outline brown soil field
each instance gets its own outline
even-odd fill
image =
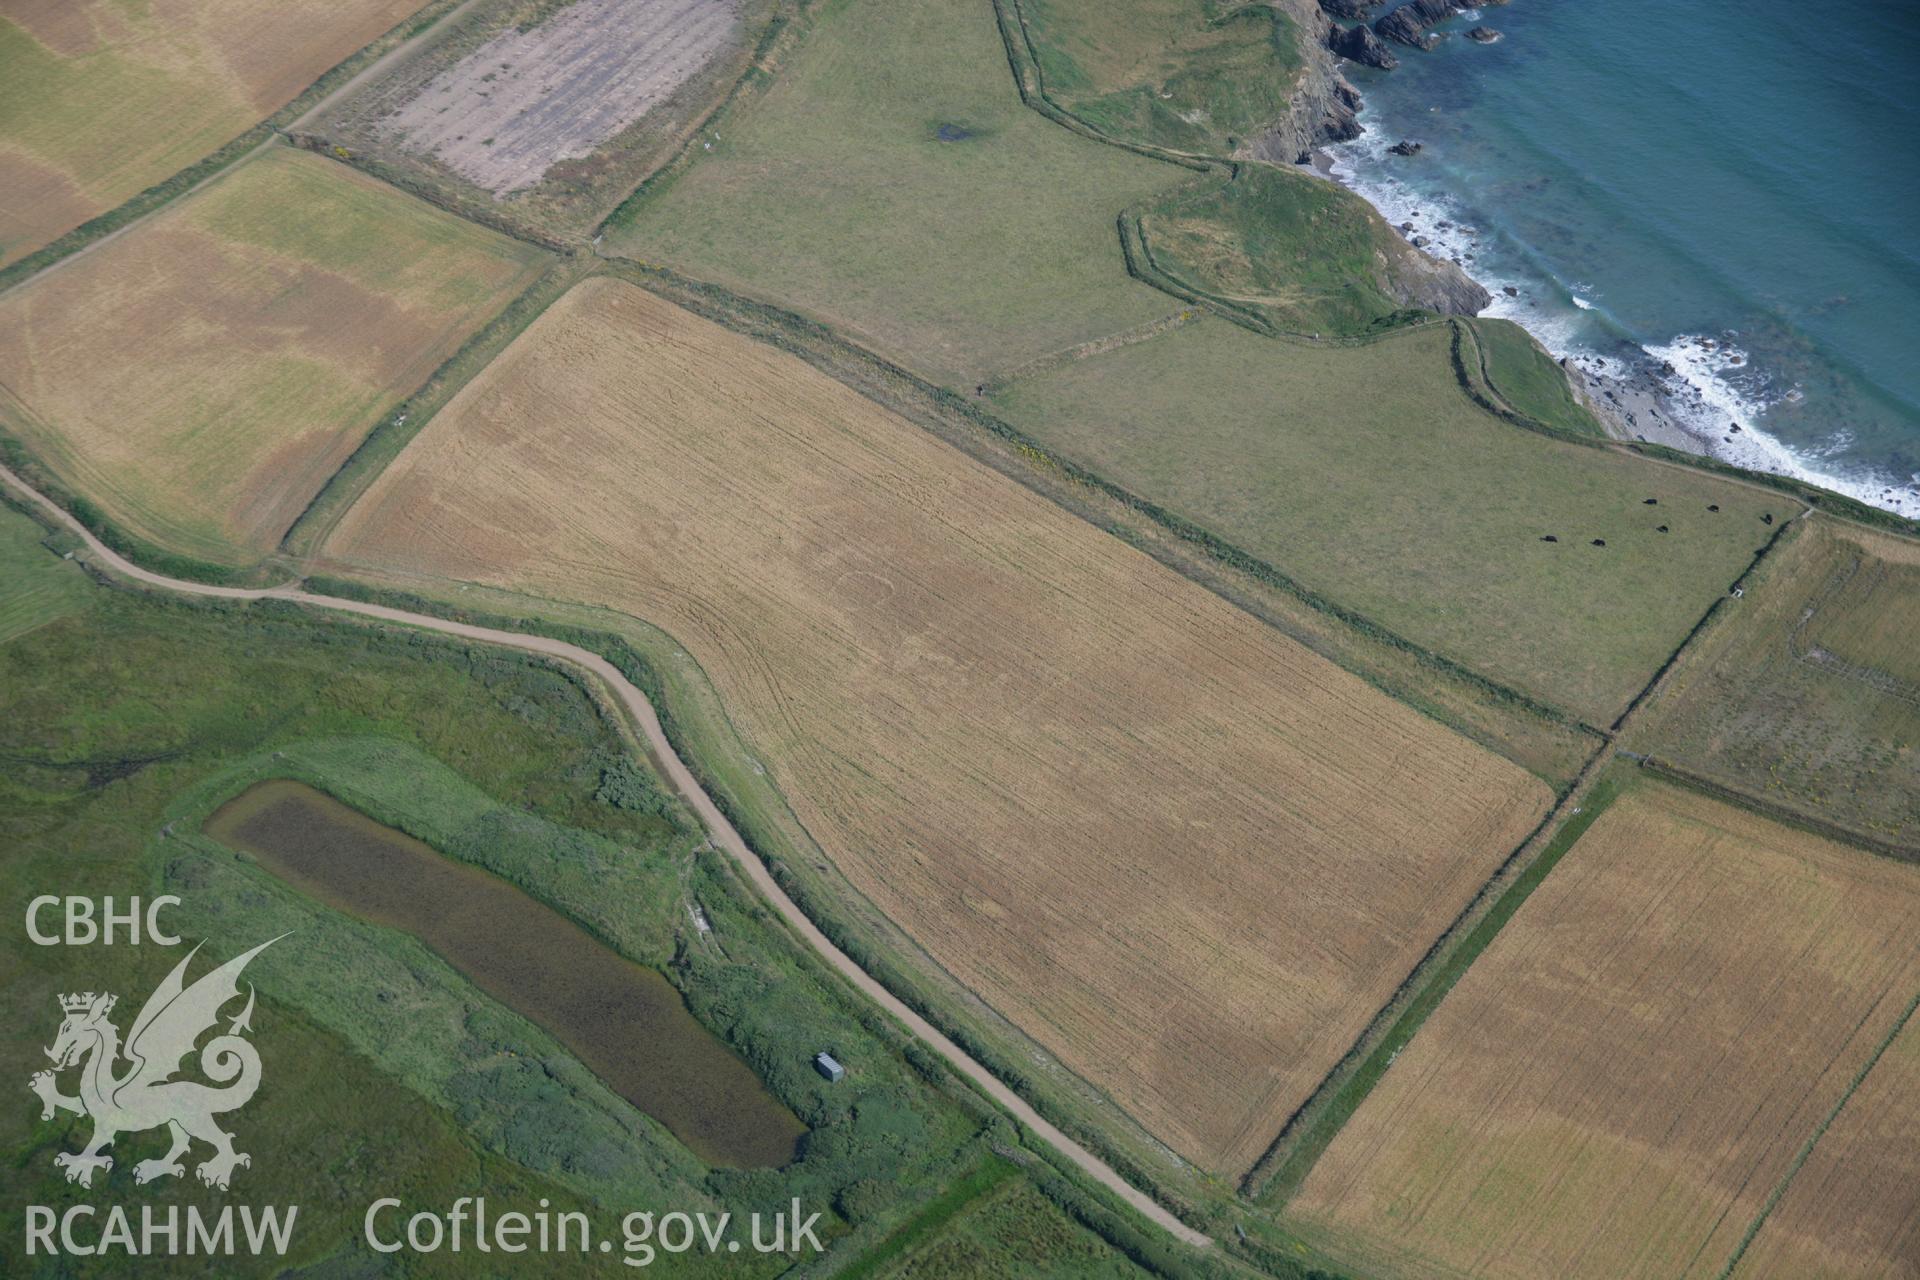
[[[852,881],[957,977],[1178,1150],[1211,1169],[1244,1170],[1497,865],[1534,826],[1552,798],[1543,784],[793,358],[686,313],[630,285],[600,278],[575,287],[442,411],[347,515],[326,549],[340,564],[392,575],[436,575],[614,607],[664,627],[698,660],[806,827]]]
[[[341,147],[361,167],[482,222],[513,225],[544,241],[587,236],[648,177],[696,142],[695,132],[750,73],[768,77],[789,45],[796,0],[474,0],[455,21],[302,124],[303,130],[326,147]]]
[[[1920,545],[1817,516],[1799,523],[1763,565],[1743,597],[1724,612],[1646,710],[1632,747],[1686,773],[1920,857],[1920,644]]]
[[[293,0],[264,6],[252,0],[160,0],[135,6],[112,0],[9,0],[0,13],[0,208],[0,266],[12,262],[204,157],[289,102],[322,74],[423,7],[425,0]]]
[[[424,85],[383,123],[405,148],[434,158],[479,187],[500,195],[536,184],[557,161],[587,156],[693,76],[736,35],[738,15],[729,0],[578,0],[531,28],[510,27]]]
[[[1920,1275],[1920,1019],[1909,1020],[1812,1151],[1733,1272],[1734,1280],[1800,1280],[1815,1276],[1841,1280],[1909,1280]]]
[[[1322,1157],[1289,1209],[1308,1235],[1342,1243],[1380,1275],[1601,1278],[1718,1276],[1804,1147],[1894,1028],[1920,984],[1920,872],[1643,778],[1601,815],[1436,1011]]]
[[[67,484],[135,533],[176,551],[224,563],[244,563],[268,552],[377,419],[529,281],[545,256],[498,234],[464,223],[331,161],[287,148],[263,154],[130,232],[0,297],[0,429],[19,437]]]

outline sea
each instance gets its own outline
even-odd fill
[[[1390,44],[1401,65],[1387,72],[1343,64],[1365,101],[1362,138],[1329,149],[1335,174],[1373,202],[1396,226],[1410,222],[1438,256],[1455,258],[1496,297],[1489,313],[1521,322],[1551,351],[1607,374],[1658,378],[1677,423],[1721,458],[1754,468],[1793,474],[1880,506],[1920,518],[1920,1],[1809,7],[1786,0],[1514,0],[1472,11],[1435,29],[1446,37],[1431,53]],[[1410,159],[1387,151],[1402,139],[1423,144]],[[1479,25],[1501,33],[1490,45],[1466,38]]]

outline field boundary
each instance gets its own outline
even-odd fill
[[[185,196],[273,142],[275,137],[321,104],[330,95],[374,63],[419,36],[471,0],[433,0],[320,75],[290,101],[207,156],[88,221],[0,271],[0,293],[8,292]]]
[[[390,408],[321,487],[282,536],[278,549],[284,555],[302,557],[315,551],[354,502],[444,405],[572,285],[587,275],[577,256],[565,255],[554,258],[538,276],[438,366],[414,391]]]
[[[1618,450],[1779,490],[1805,503],[1880,528],[1920,538],[1920,518],[1903,517],[1795,478],[1748,470],[1706,455],[1640,441],[1621,441],[1566,431],[1482,399],[1459,360],[1456,344],[1456,374],[1467,394],[1482,408],[1514,426],[1571,443]],[[1058,105],[1046,92],[1020,0],[992,0],[1014,80],[1023,102],[1040,114],[1083,137],[1156,159],[1209,173],[1225,168],[1235,176],[1244,161],[1172,150],[1109,136]],[[1400,327],[1349,339],[1313,339],[1247,321],[1231,302],[1176,286],[1158,268],[1140,273],[1128,240],[1128,219],[1153,201],[1145,201],[1119,214],[1123,254],[1127,255],[1129,272],[1142,282],[1189,303],[1204,306],[1266,337],[1362,347],[1394,334]],[[1443,315],[1437,319],[1454,325],[1457,345],[1461,318]],[[1015,16],[1010,26],[1007,15],[1009,7]]]
[[[724,121],[743,100],[763,93],[772,84],[779,63],[807,34],[815,7],[822,0],[783,0],[767,25],[748,62],[747,67],[730,88],[696,123],[689,127],[683,144],[650,172],[639,179],[630,192],[592,227],[591,243],[596,247],[610,228],[658,191],[666,189],[698,156],[692,145],[701,135]]]
[[[1241,1193],[1249,1199],[1276,1209],[1283,1205],[1426,1020],[1568,850],[1619,794],[1619,781],[1603,772],[1608,757],[1603,752],[1592,759],[1575,787],[1508,856],[1412,970],[1344,1056],[1287,1121],[1264,1156],[1241,1180]]]
[[[1494,379],[1481,329],[1473,322],[1481,318],[1477,315],[1469,317],[1454,317],[1457,323],[1468,331],[1468,336],[1475,348],[1477,366],[1488,396],[1499,402],[1508,415],[1535,425],[1529,428],[1548,431],[1559,437],[1604,441],[1610,439],[1597,413],[1586,407],[1584,392],[1567,376],[1566,382],[1576,401],[1594,422],[1595,433],[1583,433],[1547,424],[1516,408]]]
[[[437,208],[451,216],[486,228],[530,246],[558,253],[565,253],[577,248],[577,243],[544,233],[529,225],[503,216],[497,212],[412,179],[392,166],[366,155],[334,144],[317,134],[301,132],[283,134],[287,144],[349,166],[384,184]]]
[[[1021,1169],[1017,1164],[995,1153],[924,1205],[914,1214],[837,1274],[836,1280],[860,1280],[878,1273],[880,1268],[909,1252],[926,1238],[973,1206],[1006,1193],[1007,1184],[1021,1177]]]
[[[1195,308],[1185,307],[1178,311],[1145,323],[1040,355],[991,378],[976,389],[976,395],[987,397],[995,395],[1023,378],[1148,340],[1193,322],[1200,314]]]
[[[810,0],[771,0],[767,14],[750,33],[740,54],[741,70],[730,78],[716,80],[722,91],[709,94],[707,105],[667,138],[659,160],[616,191],[605,214],[584,223],[570,221],[560,234],[548,231],[537,219],[510,213],[489,193],[447,170],[444,174],[432,156],[413,156],[421,171],[415,172],[361,147],[351,146],[353,127],[325,114],[331,103],[318,104],[285,133],[291,144],[334,157],[381,181],[405,191],[452,214],[540,247],[565,253],[585,247],[636,194],[671,166],[683,165],[694,144],[733,100],[752,84],[770,81],[769,64],[792,41],[786,40]],[[613,147],[668,104],[659,102],[593,150],[596,155]],[[450,25],[433,33],[433,46],[454,37],[456,29]],[[423,41],[415,53],[429,54],[430,42]],[[468,0],[460,6],[463,10],[479,0]]]
[[[1180,280],[1157,259],[1144,220],[1150,213],[1162,212],[1206,193],[1198,182],[1142,200],[1122,211],[1118,223],[1122,251],[1129,275],[1150,287],[1213,310],[1227,320],[1271,340],[1313,347],[1367,347],[1408,330],[1458,322],[1457,317],[1408,306],[1379,319],[1367,332],[1326,335],[1287,328],[1275,322],[1262,307],[1229,299]],[[1222,160],[1229,173],[1217,191],[1239,180],[1249,162]]]
[[[1623,783],[1605,767],[1616,753],[1647,767],[1646,756],[1601,750],[1542,824],[1541,835],[1552,829],[1553,835],[1533,858],[1520,865],[1525,845],[1489,880],[1482,893],[1500,895],[1476,917],[1483,904],[1477,896],[1363,1034],[1350,1053],[1296,1113],[1260,1163],[1242,1181],[1243,1194],[1276,1205],[1290,1197],[1405,1044],[1411,1040],[1428,1015],[1592,821],[1618,795]],[[1732,597],[1730,592],[1714,601],[1650,680],[1636,693],[1618,719],[1599,736],[1609,745],[1619,740],[1633,714],[1658,692]],[[1782,523],[1755,554],[1734,585],[1747,581],[1800,517]],[[1440,954],[1457,934],[1459,950]],[[1568,828],[1575,831],[1564,847],[1559,841]],[[1508,908],[1507,898],[1525,888]]]
[[[1893,1043],[1905,1029],[1920,1005],[1920,993],[1916,993],[1890,1031],[1855,1075],[1840,1098],[1803,1145],[1718,1274],[1717,1280],[1728,1280],[1818,1144]]]
[[[1048,90],[1027,17],[1019,0],[993,0],[997,21],[1016,87],[1024,105],[1069,131],[1099,143],[1197,172],[1195,180],[1129,206],[1116,216],[1123,258],[1130,276],[1181,301],[1206,308],[1265,337],[1308,345],[1365,346],[1388,332],[1417,325],[1387,325],[1381,333],[1326,338],[1277,326],[1260,310],[1181,283],[1157,263],[1141,220],[1146,211],[1197,195],[1209,178],[1219,178],[1218,191],[1236,181],[1247,166],[1264,162],[1240,160],[1230,156],[1180,150],[1116,137],[1098,128],[1055,101]],[[1417,324],[1437,323],[1447,317],[1437,317]]]
[[[1920,863],[1920,845],[1909,845],[1883,839],[1800,811],[1695,773],[1652,755],[1636,757],[1640,768],[1648,773],[1683,787],[1789,827],[1892,860],[1908,863]]]
[[[1231,162],[1223,158],[1112,137],[1078,117],[1055,102],[1045,89],[1044,78],[1027,20],[1017,0],[992,0],[997,24],[1014,82],[1023,104],[1062,127],[1097,142],[1185,168],[1206,173]]]
[[[1447,317],[1452,330],[1450,357],[1456,380],[1470,401],[1487,413],[1511,426],[1561,442],[1602,449],[1617,449],[1620,443],[1605,437],[1570,431],[1539,421],[1507,404],[1499,394],[1487,370],[1485,353],[1471,327],[1458,317]],[[1471,343],[1485,389],[1476,384],[1462,355],[1462,343]]]
[[[1048,1162],[1063,1160],[1054,1150],[1015,1145],[1018,1133],[988,1096],[933,1055],[896,1019],[845,981],[784,920],[767,918],[764,901],[733,859],[701,856],[716,852],[710,842],[691,847],[692,816],[677,804],[675,823],[692,856],[700,857],[718,892],[771,928],[770,938],[821,993],[975,1124],[991,1127],[975,1139],[994,1155],[976,1151],[973,1164],[997,1155],[1023,1169],[1032,1186],[1063,1212],[1153,1273],[1171,1278],[1194,1274],[1188,1255],[1171,1256],[1169,1246],[1105,1191],[1068,1164],[1063,1171]],[[423,650],[431,657],[454,661],[481,648],[456,636],[345,617],[271,597],[253,602],[208,597],[196,591],[162,591],[150,584],[113,576],[92,559],[75,560],[90,589],[148,598],[166,610],[243,619],[254,614],[254,625],[356,630],[390,638],[370,642],[391,652]],[[198,818],[258,780],[284,776],[302,780],[431,845],[456,862],[468,860],[448,852],[410,820],[410,814],[371,810],[339,792],[330,775],[263,749],[217,771],[170,804],[168,827],[191,824],[195,833],[175,836],[196,845]],[[624,748],[657,760],[640,728],[609,690],[573,664],[539,652],[488,645],[502,663],[555,674],[581,693],[592,715],[615,735]],[[55,513],[0,476],[0,508],[25,516],[43,534],[42,547],[58,539],[84,551],[87,546]],[[637,964],[657,967],[678,987],[669,965],[633,953],[627,942],[563,903],[528,889],[529,896],[568,919],[607,948]],[[62,761],[64,768],[130,763],[114,756],[100,761]],[[746,1052],[724,1029],[711,1027],[712,1034],[738,1052]],[[594,1184],[570,1182],[560,1179],[586,1194],[597,1194]],[[301,739],[303,743],[361,740],[352,733],[345,738]],[[175,757],[172,753],[136,759],[142,765]],[[527,1023],[526,1016],[498,1005],[510,1019]],[[533,1035],[550,1039],[553,1033],[534,1022]],[[481,1001],[498,1004],[491,996],[475,992]]]
[[[22,478],[38,493],[54,503],[102,543],[130,561],[175,578],[217,585],[232,586],[263,582],[270,576],[268,561],[262,560],[250,566],[231,566],[183,555],[140,537],[106,515],[94,501],[70,489],[53,474],[25,442],[4,430],[4,416],[0,416],[0,464]],[[10,393],[0,386],[0,406],[14,401]]]
[[[1609,447],[1667,465],[1678,466],[1778,491],[1832,517],[1909,539],[1920,539],[1920,518],[1905,517],[1790,476],[1745,469],[1705,454],[1695,454],[1646,441],[1607,441]]]
[[[1652,696],[1697,638],[1702,635],[1738,595],[1788,531],[1812,513],[1810,508],[1803,508],[1799,514],[1779,523],[1765,543],[1755,551],[1748,564],[1728,587],[1727,591],[1714,600],[1671,652],[1649,681],[1634,696],[1609,728],[1615,735],[1622,730],[1627,719]]]

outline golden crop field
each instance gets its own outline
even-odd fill
[[[426,0],[283,0],[187,0],[151,5],[105,0],[10,0],[0,12],[0,201],[0,267],[16,260],[208,155],[296,97],[309,83],[420,8]]]
[[[958,978],[1181,1152],[1212,1169],[1246,1169],[1476,890],[1537,822],[1552,798],[1543,784],[777,349],[735,335],[626,284],[600,278],[575,287],[447,405],[341,522],[326,554],[365,571],[434,575],[617,608],[667,629],[706,670],[747,743],[845,874]]]
[[[1815,1276],[1836,1280],[1892,1280],[1920,1275],[1920,1019],[1913,1019],[1894,1040],[1809,1155],[1740,1261],[1733,1280],[1800,1280]]]
[[[1920,643],[1920,544],[1816,516],[1797,525],[1769,558],[1741,601],[1731,603],[1649,707],[1633,746],[1680,770],[1894,847],[1920,854]]]
[[[1802,1149],[1894,1028],[1920,983],[1920,869],[1864,854],[1695,794],[1641,779],[1601,815],[1443,1002],[1321,1158],[1289,1208],[1309,1234],[1339,1241],[1385,1276],[1571,1277],[1717,1277]]]
[[[465,223],[347,168],[308,153],[279,148],[248,162],[192,198],[0,298],[0,429],[19,437],[64,481],[133,532],[174,551],[233,564],[268,552],[383,412],[416,385],[531,279],[544,255],[496,233]]]

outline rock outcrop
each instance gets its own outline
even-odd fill
[[[1388,255],[1389,260],[1382,263],[1382,275],[1389,293],[1404,306],[1419,307],[1445,314],[1472,316],[1491,303],[1491,295],[1454,263],[1436,259],[1401,240],[1404,252]]]
[[[1329,16],[1352,21],[1364,21],[1372,9],[1376,8],[1380,0],[1318,0],[1319,8]]]
[[[1423,148],[1423,143],[1404,139],[1388,148],[1390,153],[1405,157],[1410,157],[1418,154]]]
[[[1439,40],[1428,29],[1460,13],[1487,3],[1503,3],[1504,0],[1424,0],[1413,0],[1378,20],[1374,25],[1375,32],[1381,37],[1421,49],[1431,49]]]
[[[1502,33],[1495,29],[1484,26],[1477,26],[1467,32],[1469,38],[1479,43],[1490,44],[1499,41],[1502,37]]]
[[[1381,69],[1392,69],[1398,65],[1398,60],[1369,27],[1361,24],[1347,29],[1333,25],[1327,39],[1328,47],[1339,56],[1353,62]]]

